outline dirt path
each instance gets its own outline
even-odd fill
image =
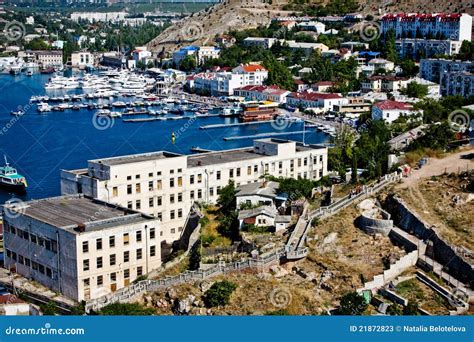
[[[447,173],[470,170],[474,169],[474,160],[463,159],[460,157],[474,152],[474,147],[469,147],[441,159],[429,158],[428,163],[419,170],[413,170],[411,175],[409,177],[405,178],[403,184],[399,185],[400,188],[404,188],[416,186],[416,185],[420,179],[427,178],[434,176],[440,175],[446,172]]]

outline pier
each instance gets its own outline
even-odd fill
[[[221,128],[237,126],[244,126],[249,125],[262,124],[275,122],[275,120],[266,120],[268,121],[264,121],[246,122],[240,123],[220,124],[214,124],[201,126],[198,128],[202,129],[206,129]]]
[[[307,133],[307,131],[292,131],[288,132],[275,132],[261,133],[253,135],[243,136],[236,136],[224,137],[223,140],[225,141],[234,140],[251,139],[265,137],[270,137],[274,136],[287,135],[300,134]]]

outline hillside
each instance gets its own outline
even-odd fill
[[[233,30],[240,30],[269,24],[273,17],[281,15],[289,15],[295,11],[284,11],[283,7],[292,1],[286,0],[225,0],[220,3],[198,12],[178,22],[166,30],[148,44],[149,48],[156,51],[164,48],[168,51],[191,44],[211,44],[215,36]],[[472,2],[460,0],[443,1],[439,0],[404,0],[400,1],[388,0],[376,0],[372,1],[358,0],[361,7],[360,13],[373,14],[388,12],[466,12],[474,15],[474,8]],[[311,3],[318,4],[326,3],[332,0],[318,0]]]

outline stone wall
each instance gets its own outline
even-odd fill
[[[361,215],[357,220],[357,226],[364,231],[369,234],[374,234],[378,233],[387,236],[390,232],[393,226],[393,222],[390,218],[390,214],[380,208],[374,207],[374,208],[363,211]],[[381,215],[382,218],[376,218],[377,215]]]
[[[469,284],[472,288],[474,284],[474,265],[464,259],[463,255],[457,253],[457,248],[451,245],[441,237],[439,232],[421,219],[417,214],[410,210],[406,204],[401,199],[394,196],[389,196],[384,204],[384,208],[391,214],[395,224],[405,231],[416,236],[425,241],[431,241],[432,247],[427,255],[436,261],[445,266],[447,272],[464,283]]]

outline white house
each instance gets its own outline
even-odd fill
[[[386,100],[381,102],[375,103],[372,107],[372,120],[383,120],[387,123],[391,123],[397,119],[402,116],[415,116],[422,113],[422,111],[414,110],[412,105],[407,103],[394,101],[390,100]]]
[[[86,51],[82,51],[80,52],[73,52],[71,55],[71,66],[77,68],[83,68],[89,66],[95,65],[95,61],[94,54],[90,52]]]
[[[287,98],[287,104],[293,107],[316,108],[320,108],[324,111],[328,111],[333,110],[335,105],[342,105],[348,103],[348,99],[343,97],[339,94],[333,93],[319,93],[308,91],[306,92],[294,92],[290,94]]]
[[[263,101],[268,101],[275,102],[281,104],[286,103],[286,97],[292,92],[282,89],[277,86],[264,86],[260,85],[256,86],[252,85],[247,86],[238,88],[234,90],[234,95],[237,96],[243,97],[250,100]]]
[[[272,181],[262,181],[242,185],[237,188],[236,199],[236,204],[238,209],[241,205],[254,206],[265,206],[277,209],[280,207],[284,207],[288,198],[286,194],[279,192],[279,183]]]

